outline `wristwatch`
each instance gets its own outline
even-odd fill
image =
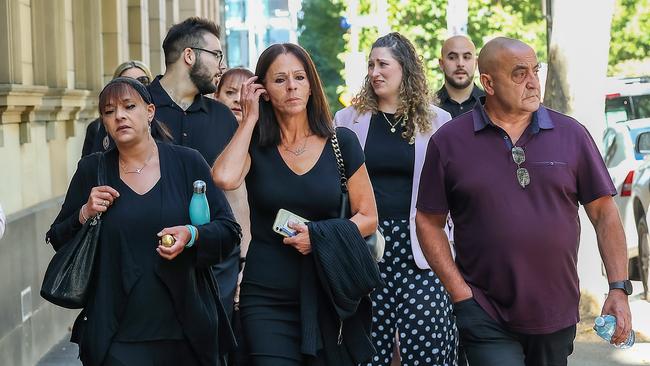
[[[628,296],[632,294],[633,289],[632,284],[630,280],[625,280],[623,281],[618,281],[609,283],[609,290],[618,289],[622,290],[625,294],[629,295]]]

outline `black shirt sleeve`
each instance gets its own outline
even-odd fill
[[[82,149],[82,153],[81,157],[84,157],[92,153],[93,148],[101,122],[100,123],[100,119],[96,119],[87,126],[86,133]]]
[[[346,178],[349,178],[364,164],[365,160],[364,154],[357,137],[353,131],[345,127],[337,127],[336,132],[344,162]]]

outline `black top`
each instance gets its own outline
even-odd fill
[[[251,166],[246,178],[250,210],[252,239],[249,247],[243,282],[253,284],[257,288],[273,289],[274,299],[297,303],[299,299],[300,267],[301,254],[291,246],[283,244],[282,237],[271,229],[278,210],[283,208],[311,221],[335,218],[339,216],[341,188],[338,170],[330,139],[326,143],[320,156],[315,165],[303,175],[298,175],[289,168],[282,158],[277,146],[259,147],[257,133],[252,138],[250,149]],[[354,174],[364,162],[364,156],[355,134],[347,128],[337,128],[337,134],[348,178]]]
[[[174,313],[182,327],[184,336],[203,365],[215,365],[220,355],[231,350],[233,339],[210,267],[238,246],[242,232],[234,218],[223,192],[213,185],[209,167],[199,153],[188,148],[158,142],[161,178],[158,183],[161,194],[153,194],[147,211],[129,226],[124,226],[125,218],[117,216],[125,212],[118,208],[123,205],[130,210],[139,210],[128,197],[127,188],[120,186],[117,148],[106,152],[107,185],[118,188],[121,195],[101,218],[104,222],[100,235],[100,251],[96,262],[93,292],[86,307],[74,324],[72,340],[80,345],[80,354],[84,364],[98,365],[102,363],[119,325],[133,290],[146,271],[153,269],[155,277],[163,284]],[[155,240],[151,248],[153,265],[149,266],[140,256],[146,251],[136,236],[141,234],[145,241],[163,228],[190,223],[188,206],[192,195],[192,183],[198,179],[204,180],[207,185],[206,193],[210,207],[211,223],[198,226],[199,238],[193,247],[186,249],[170,262],[155,254]],[[67,192],[62,208],[46,236],[56,250],[69,241],[81,227],[78,218],[80,208],[87,201],[91,188],[96,185],[99,154],[92,154],[80,160]],[[140,308],[140,316],[152,316],[152,308]],[[128,228],[142,232],[138,234],[129,232]]]
[[[394,114],[380,112],[371,117],[367,138],[364,150],[366,158],[366,164],[373,187],[378,211],[378,216],[382,219],[409,219],[415,154],[415,147],[402,137],[403,128],[400,121],[396,124]],[[391,133],[391,125],[396,125],[396,131]],[[384,119],[384,114],[388,120]]]
[[[156,235],[163,226],[161,222],[162,204],[162,192],[160,179],[149,191],[142,195],[135,192],[119,178],[115,187],[121,195],[111,208],[110,220],[106,220],[102,229],[111,234],[117,234],[130,243],[129,248],[142,270],[142,274],[128,295],[125,312],[121,320],[115,339],[119,341],[144,341],[174,339],[183,339],[182,328],[174,312],[169,293],[162,282],[155,274],[154,267],[159,255],[155,250],[158,240]],[[183,210],[185,207],[175,207],[176,210]]]
[[[187,110],[182,110],[170,97],[160,84],[160,75],[147,87],[156,107],[155,117],[169,128],[175,144],[191,147],[199,151],[211,167],[217,157],[225,147],[238,126],[237,120],[231,110],[222,103],[199,94],[197,94],[193,102]]]
[[[450,113],[452,118],[454,118],[466,112],[470,111],[479,100],[480,97],[485,96],[485,92],[481,89],[475,84],[474,85],[472,92],[467,100],[459,104],[455,100],[451,99],[444,85],[437,93],[440,103],[439,107]]]

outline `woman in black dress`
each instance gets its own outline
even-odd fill
[[[310,339],[302,332],[307,314],[314,309],[305,307],[305,288],[300,285],[307,274],[302,268],[302,258],[311,259],[312,243],[308,226],[301,224],[292,226],[299,234],[285,239],[271,229],[279,209],[284,209],[312,221],[332,219],[339,216],[341,189],[337,164],[330,140],[334,133],[334,127],[318,74],[310,57],[301,47],[293,44],[276,44],[265,50],[259,59],[254,77],[244,83],[241,97],[243,113],[242,121],[232,139],[213,167],[213,177],[218,186],[226,190],[237,189],[245,180],[250,205],[252,238],[247,255],[240,295],[240,309],[244,335],[252,366],[304,365],[323,364],[325,358],[320,350],[314,353],[308,351]],[[351,220],[362,235],[367,236],[376,230],[377,221],[375,204],[361,149],[353,133],[342,127],[336,131],[348,179],[352,215]],[[323,336],[325,347],[332,338]],[[319,323],[322,328],[330,325]]]
[[[222,192],[211,183],[209,166],[196,150],[155,141],[154,137],[164,135],[154,117],[155,107],[146,88],[134,78],[116,78],[106,86],[99,97],[100,114],[107,131],[115,142],[117,148],[82,158],[71,182],[62,208],[47,234],[47,240],[57,250],[74,236],[86,220],[100,213],[103,221],[92,289],[88,302],[75,323],[72,340],[80,345],[80,357],[84,365],[219,365],[221,357],[232,348],[232,335],[209,267],[239,244],[240,229]],[[192,194],[192,182],[199,179],[206,182],[211,221],[205,225],[189,226],[189,204]],[[105,159],[106,186],[96,186],[99,158]],[[169,248],[161,245],[159,239],[164,233],[175,237],[175,244]]]

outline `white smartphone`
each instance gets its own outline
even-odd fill
[[[284,209],[280,209],[277,214],[275,220],[273,224],[273,231],[285,237],[290,237],[294,236],[298,233],[287,225],[290,223],[305,223],[309,221],[289,211]]]

